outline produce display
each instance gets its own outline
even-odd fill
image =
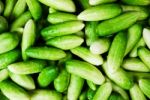
[[[150,98],[150,15],[150,0],[0,0],[0,100],[149,100]]]

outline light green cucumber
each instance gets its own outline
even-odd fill
[[[95,41],[98,39],[98,35],[97,35],[95,30],[96,30],[95,28],[98,24],[98,22],[94,21],[90,21],[92,22],[86,22],[85,30],[86,44],[88,46],[89,46]]]
[[[26,8],[26,0],[18,0],[15,5],[12,12],[11,17],[13,18],[17,18],[25,12]]]
[[[38,83],[40,86],[41,87],[47,87],[58,75],[58,70],[55,66],[53,67],[54,66],[50,66],[45,68],[39,73],[38,79]]]
[[[53,90],[41,89],[36,89],[38,90],[34,90],[31,94],[31,96],[30,100],[62,100],[62,95],[60,93]]]
[[[92,82],[88,80],[87,79],[87,84],[89,87],[90,88],[95,91],[96,89],[96,84],[95,84]]]
[[[49,22],[53,24],[61,23],[64,22],[68,21],[77,20],[77,16],[73,14],[66,13],[60,12],[54,12],[56,13],[49,14],[47,18],[48,22]]]
[[[91,53],[96,54],[102,54],[108,51],[111,43],[109,38],[100,38],[94,42],[90,45],[90,49]]]
[[[17,84],[24,88],[28,90],[32,90],[35,89],[35,84],[33,78],[29,75],[23,75],[15,74],[11,72],[9,72],[9,75],[12,80],[13,81]]]
[[[7,79],[9,76],[8,70],[7,69],[3,69],[1,70],[0,71],[0,82],[2,82],[2,81]]]
[[[103,59],[101,55],[93,54],[90,52],[90,50],[84,47],[78,46],[80,47],[78,47],[71,49],[71,52],[82,59],[94,65],[102,65],[103,63]]]
[[[144,28],[143,31],[143,38],[148,48],[150,49],[150,37],[149,39],[150,35],[150,29],[146,28]]]
[[[83,11],[78,15],[78,19],[80,20],[87,21],[99,21],[109,19],[114,17],[118,15],[122,12],[122,10],[120,6],[116,4],[103,4],[105,5],[101,5],[90,7]]]
[[[117,1],[115,0],[89,0],[89,4],[92,5],[97,5],[105,3],[109,3]]]
[[[121,32],[117,34],[114,38],[110,47],[110,49],[108,53],[107,60],[107,64],[108,70],[107,68],[108,72],[112,73],[118,70],[119,69],[124,57],[124,55],[127,43],[127,37],[125,33],[123,32]]]
[[[43,3],[43,4],[51,7],[58,10],[68,12],[75,12],[76,9],[75,6],[74,2],[71,0],[54,0],[56,1],[52,0],[39,0],[39,2]]]
[[[66,64],[66,68],[69,73],[77,75],[87,80],[91,81],[95,84],[98,84],[99,85],[104,83],[105,79],[101,72],[99,71],[101,70],[99,70],[94,66],[86,62],[77,60],[69,60],[71,61],[67,61]]]
[[[125,52],[125,56],[128,54],[137,43],[140,39],[142,32],[142,26],[139,24],[135,24],[133,25],[128,29],[127,38],[127,44]]]
[[[105,83],[100,86],[99,87],[96,92],[93,98],[93,100],[108,100],[109,97],[112,91],[112,86],[110,82],[107,82]]]
[[[28,20],[32,18],[32,16],[30,12],[28,11],[25,12],[18,18],[13,21],[15,22],[12,22],[11,27],[11,31],[13,31],[20,27],[24,26]]]
[[[8,65],[14,62],[19,59],[19,58],[21,54],[19,50],[15,49],[13,50],[12,50],[2,54],[0,54],[0,69],[6,68]]]
[[[103,67],[104,70],[107,76],[115,83],[122,88],[128,90],[133,86],[133,80],[131,76],[127,74],[124,70],[120,68],[116,71],[113,73],[109,72],[108,69],[107,62],[105,62],[102,67]]]
[[[6,0],[5,4],[6,2],[4,12],[4,16],[8,18],[8,16],[9,18],[11,14],[14,6],[17,0]]]
[[[59,48],[63,50],[67,50],[72,49],[81,45],[84,41],[84,39],[76,35],[67,35],[63,36],[59,36],[48,40],[46,42],[47,45],[52,46]]]
[[[80,94],[84,84],[84,79],[83,79],[80,77],[76,75],[72,74],[71,73],[71,78],[67,93],[67,99],[70,100],[77,100]]]
[[[141,37],[137,44],[136,44],[129,54],[129,57],[137,57],[138,56],[137,51],[138,47],[143,46],[145,46],[146,45],[144,40],[143,37]]]
[[[40,18],[42,14],[42,8],[39,2],[37,1],[39,0],[26,0],[26,2],[30,12],[31,12],[31,14],[35,20],[41,19]]]
[[[122,65],[123,68],[130,71],[143,72],[149,72],[150,70],[140,59],[136,58],[126,58],[128,59],[124,59]]]
[[[67,22],[61,23],[53,25],[51,25],[43,29],[42,28],[41,34],[46,40],[51,38],[54,37],[59,36],[72,34],[77,32],[83,29],[84,28],[84,24],[80,21],[69,21]]]
[[[140,14],[139,12],[131,11],[132,12],[127,12],[120,15],[114,18],[106,20],[107,21],[103,21],[100,23],[99,24],[96,29],[96,33],[100,36],[105,36],[112,35],[122,30],[126,29],[136,22],[138,19]]]
[[[142,92],[150,99],[150,79],[139,79],[139,86]]]
[[[2,87],[0,87],[2,92],[8,99],[13,100],[20,100],[20,98],[23,100],[30,100],[30,98],[28,94],[25,90],[14,83],[8,80],[6,80],[1,82],[0,81],[0,86]]]
[[[146,100],[146,98],[137,84],[134,84],[132,88],[131,88],[129,92],[130,92],[131,98],[133,100]]]
[[[49,47],[31,47],[29,48],[25,51],[27,56],[31,57],[32,58],[42,59],[47,60],[58,60],[63,58],[67,55],[66,54],[64,51],[57,48]]]
[[[148,0],[121,0],[123,3],[131,5],[136,5],[145,6],[150,4],[150,1]]]
[[[140,14],[138,20],[144,20],[149,16],[149,12],[147,8],[148,7],[140,6],[126,5],[121,5],[123,12],[132,11],[138,11]]]
[[[8,65],[8,70],[13,73],[18,74],[30,74],[37,73],[41,72],[44,67],[45,67],[46,63],[45,61],[39,60],[32,60],[28,61],[18,62]]]
[[[0,34],[0,46],[1,46],[0,50],[0,54],[5,53],[11,50],[12,50],[18,46],[19,42],[19,38],[17,34],[11,32],[8,32]]]
[[[59,92],[65,92],[68,88],[68,87],[70,80],[70,74],[65,70],[67,69],[62,69],[58,76],[54,81],[54,85],[55,89]]]
[[[29,19],[25,25],[23,32],[21,46],[22,52],[22,56],[23,60],[27,60],[28,58],[28,57],[25,52],[27,48],[31,47],[34,43],[35,42],[36,34],[36,27],[34,22],[31,18],[30,21]]]
[[[148,68],[150,68],[150,61],[149,63],[150,57],[150,50],[146,49],[148,48],[143,47],[139,47],[138,50],[138,55],[141,60],[142,60],[145,65],[147,65]]]
[[[124,89],[117,85],[113,83],[112,84],[113,91],[114,91],[121,95],[121,97],[125,100],[129,100],[129,97],[127,93]]]

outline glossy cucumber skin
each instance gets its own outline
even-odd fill
[[[84,24],[80,21],[70,21],[68,22],[67,22],[56,24],[52,26],[51,25],[43,29],[42,28],[41,34],[46,40],[51,39],[49,38],[54,37],[59,36],[72,34],[77,32],[83,29],[84,28]]]
[[[114,34],[118,32],[127,28],[136,22],[138,18],[139,14],[138,12],[128,12],[124,13],[114,18],[110,19],[107,20],[102,22],[98,25],[96,29],[96,33],[100,36],[106,36]]]
[[[106,4],[102,5],[91,7],[85,10],[78,15],[78,19],[80,20],[87,21],[99,21],[103,20],[110,19],[118,15],[122,12],[122,10],[120,6],[116,4]]]
[[[119,33],[115,36],[113,42],[112,40],[112,45],[111,43],[110,49],[108,53],[107,59],[107,63],[108,69],[107,70],[112,73],[113,72],[117,71],[117,69],[119,69],[123,60],[126,47],[127,43],[127,37],[125,32],[121,32]]]
[[[101,72],[94,66],[86,62],[77,60],[69,60],[71,61],[67,61],[66,64],[66,68],[68,72],[79,76],[83,78],[91,81],[96,84],[103,84],[105,80],[105,79]]]

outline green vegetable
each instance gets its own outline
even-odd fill
[[[2,16],[0,16],[0,33],[5,32],[8,28],[8,23],[6,19]]]
[[[96,85],[92,82],[88,80],[87,79],[87,84],[89,87],[90,88],[95,91],[96,89]]]
[[[75,12],[76,9],[75,8],[74,2],[71,0],[54,0],[56,1],[52,0],[39,0],[39,2],[43,3],[43,4],[51,7],[58,10],[68,12]]]
[[[16,47],[19,43],[19,38],[17,34],[9,32],[4,33],[0,34],[0,46],[3,48],[0,48],[0,54],[5,53],[9,51],[15,49],[13,48],[17,48]]]
[[[17,18],[24,13],[24,12],[26,8],[26,0],[18,0],[15,5],[11,15],[12,18]]]
[[[56,13],[49,14],[47,18],[48,22],[52,23],[53,24],[61,23],[67,21],[77,20],[77,19],[76,15],[67,13],[59,12],[54,12]]]
[[[93,100],[94,94],[95,96],[96,91],[92,90],[93,89],[88,89],[87,94],[87,99],[89,100]]]
[[[16,2],[16,0],[6,0],[6,3],[4,11],[4,16],[8,18],[8,16],[9,18],[11,14],[14,6]]]
[[[32,18],[31,13],[28,11],[27,11],[23,13],[19,18],[15,19],[11,26],[11,31],[13,31],[20,27],[24,26],[28,20]]]
[[[121,12],[122,11],[120,6],[116,4],[103,4],[105,5],[100,5],[92,7],[90,7],[79,14],[78,17],[79,20],[88,21],[97,21],[109,19],[114,17],[120,14]]]
[[[72,74],[71,73],[71,78],[67,93],[67,99],[70,100],[77,100],[77,99],[79,96],[81,92],[81,90],[84,84],[84,79],[83,79],[80,77],[76,75]]]
[[[7,69],[3,69],[1,70],[0,71],[0,82],[2,82],[2,81],[7,79],[9,77],[8,70]]]
[[[140,14],[138,20],[144,20],[149,16],[149,12],[147,8],[148,7],[140,6],[126,5],[121,5],[123,12],[132,11],[138,11]]]
[[[53,25],[51,25],[43,29],[42,28],[41,34],[46,40],[51,38],[54,37],[59,36],[72,34],[77,32],[83,29],[84,28],[84,24],[80,21],[69,21],[67,22],[61,23]]]
[[[150,67],[150,61],[149,63],[150,57],[150,52],[147,48],[143,47],[139,47],[141,48],[138,48],[138,55],[141,60],[145,63],[145,66],[146,64],[149,69]]]
[[[86,22],[85,30],[86,44],[88,46],[89,46],[95,41],[98,39],[98,35],[96,33],[95,28],[98,24],[98,22],[94,21],[90,21],[92,22]]]
[[[32,47],[28,48],[25,52],[27,56],[34,58],[42,59],[49,60],[58,60],[65,57],[66,55],[67,54],[63,51],[57,48],[49,47]]]
[[[84,42],[83,38],[80,37],[75,35],[67,35],[63,36],[60,36],[47,40],[46,44],[50,46],[53,46],[59,48],[63,50],[68,50],[79,46]]]
[[[142,26],[139,24],[135,24],[133,25],[128,29],[127,40],[127,44],[125,54],[125,56],[129,53],[136,44],[140,39],[142,32]]]
[[[150,29],[146,28],[144,28],[143,31],[143,38],[148,48],[150,49],[150,38],[149,40],[150,34]]]
[[[116,93],[120,94],[121,97],[125,100],[129,100],[129,97],[126,91],[119,86],[113,83],[112,84],[113,91],[118,92]]]
[[[41,72],[44,67],[45,67],[46,63],[45,61],[39,60],[31,60],[29,61],[19,62],[8,65],[8,70],[13,73],[18,74],[31,74]]]
[[[8,80],[7,80],[0,82],[0,86],[2,87],[0,87],[3,94],[8,98],[12,100],[20,100],[20,98],[23,100],[30,100],[30,98],[26,91],[12,82]]]
[[[35,20],[41,19],[40,18],[42,14],[42,9],[40,3],[36,0],[26,0],[26,2],[28,6],[29,10],[31,13],[31,14]]]
[[[124,69],[131,71],[145,72],[149,72],[150,70],[140,59],[136,58],[128,58],[124,60],[122,66]]]
[[[23,32],[22,39],[21,47],[22,51],[22,56],[23,60],[27,60],[28,58],[28,57],[25,52],[26,48],[27,49],[34,44],[35,40],[36,32],[35,34],[36,27],[34,21],[30,19],[30,21],[29,19],[25,25]]]
[[[96,5],[100,4],[107,3],[115,2],[117,0],[89,0],[89,4],[92,5]]]
[[[150,98],[150,80],[148,79],[140,79],[139,82],[139,86],[142,92],[149,98]]]
[[[79,46],[80,47],[78,47],[71,49],[71,52],[76,55],[83,59],[84,60],[94,65],[102,65],[103,63],[103,59],[101,55],[93,54],[90,52],[91,51],[87,49],[87,48]]]
[[[146,100],[146,98],[137,84],[133,84],[135,85],[130,89],[130,93],[132,100]]]
[[[149,5],[150,3],[150,1],[148,0],[122,0],[122,2],[126,3],[124,4],[134,5],[138,5],[142,6]]]
[[[105,82],[107,83],[102,84],[97,90],[93,98],[93,100],[102,100],[100,99],[107,100],[108,99],[112,91],[112,86],[110,82]]]
[[[14,62],[19,58],[21,53],[20,52],[19,50],[15,49],[13,50],[12,50],[2,54],[0,54],[0,69],[6,68],[8,65]]]
[[[51,67],[47,67],[43,69],[40,73],[38,77],[38,82],[41,87],[47,87],[58,75],[58,69],[56,67],[50,66]]]
[[[106,36],[110,35],[115,34],[115,33],[120,31],[126,29],[136,22],[139,17],[139,14],[141,13],[137,12],[128,12],[124,13],[116,17],[102,22],[97,26],[96,31],[99,36]]]
[[[108,68],[107,63],[106,61],[103,65],[103,68],[107,76],[115,83],[122,88],[125,89],[129,90],[133,85],[133,80],[130,76],[130,75],[127,74],[124,70],[120,68],[116,71],[113,73],[112,73],[107,70]]]
[[[102,54],[108,51],[110,46],[110,39],[108,38],[101,38],[97,40],[90,45],[90,51],[94,54]]]
[[[34,90],[31,95],[31,99],[29,100],[42,100],[40,99],[47,100],[62,100],[62,95],[59,93],[53,90],[39,89],[38,90]]]
[[[127,43],[127,37],[125,33],[123,32],[121,32],[117,34],[114,38],[110,47],[110,49],[108,53],[107,60],[107,69],[108,67],[107,71],[110,73],[112,73],[118,70],[119,69],[124,57],[126,47]]]
[[[70,79],[70,74],[65,70],[67,69],[62,69],[60,73],[56,79],[54,81],[54,85],[55,89],[59,92],[65,92],[68,88],[69,83]]]
[[[138,47],[143,46],[145,46],[145,42],[143,38],[142,36],[138,42],[131,51],[129,55],[131,57],[137,57],[138,56],[137,51]]]
[[[77,60],[69,60],[71,61],[67,61],[66,64],[66,68],[69,73],[74,74],[80,76],[80,77],[88,80],[93,82],[94,83],[99,85],[104,83],[105,79],[101,72],[94,66],[86,62]]]
[[[35,84],[33,78],[29,75],[22,75],[16,74],[9,72],[9,75],[12,80],[13,81],[24,88],[28,90],[32,90],[35,89]]]

